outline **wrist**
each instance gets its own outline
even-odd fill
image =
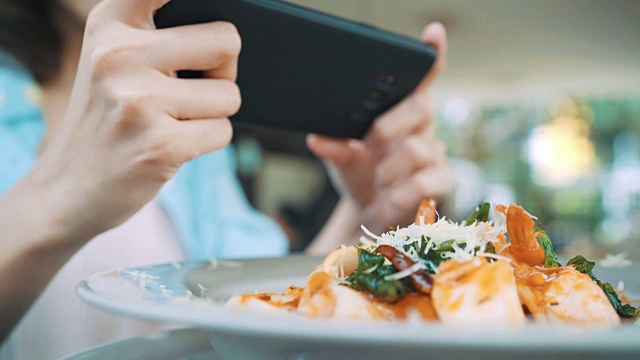
[[[54,190],[38,185],[31,176],[27,175],[0,197],[0,308],[7,311],[0,315],[0,342],[18,322],[54,275],[64,264],[88,239],[78,235],[64,213],[64,209],[58,208]]]
[[[3,195],[0,199],[0,226],[3,232],[3,237],[13,243],[7,254],[13,252],[15,256],[33,256],[37,258],[41,255],[66,257],[72,254],[94,235],[86,231],[82,231],[73,214],[73,208],[78,201],[71,196],[60,192],[61,187],[30,172]]]

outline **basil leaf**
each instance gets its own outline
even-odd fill
[[[433,273],[435,273],[435,269],[439,266],[439,264],[445,260],[442,256],[442,253],[454,251],[452,246],[455,241],[453,240],[448,240],[441,243],[437,249],[430,249],[427,254],[422,256],[429,268],[428,270]]]
[[[545,260],[543,266],[546,267],[557,267],[562,265],[558,261],[558,259],[553,247],[551,240],[546,232],[542,231],[540,235],[537,238],[538,241],[545,253]]]
[[[393,274],[399,271],[392,265],[386,265],[378,268],[375,272],[376,274],[384,277],[385,276]]]
[[[384,277],[397,272],[397,269],[392,265],[384,265],[385,257],[379,254],[375,254],[359,247],[358,252],[358,269],[348,276],[345,280],[350,283],[350,287],[358,291],[367,291],[383,302],[394,303],[401,299],[410,289],[405,283],[399,280],[385,280]],[[366,272],[374,268],[376,269],[369,273]]]
[[[418,253],[420,257],[423,257],[425,254],[426,249],[427,251],[427,246],[430,239],[430,238],[423,235],[422,234],[421,239],[422,243],[420,249]]]
[[[358,271],[363,272],[375,266],[382,266],[385,260],[384,256],[377,254],[372,253],[362,248],[358,248]]]
[[[397,272],[397,269],[392,265],[381,266],[371,273],[365,273],[360,270],[358,270],[346,278],[352,288],[359,291],[367,291],[383,302],[394,303],[400,300],[409,291],[411,286],[400,280],[385,280],[384,277]]]
[[[567,266],[572,265],[580,272],[588,275],[594,278],[592,271],[595,266],[595,262],[588,261],[584,256],[580,255],[578,255],[570,260],[567,264]]]
[[[618,295],[610,283],[603,283],[598,279],[594,279],[603,290],[614,307],[616,311],[621,318],[625,318],[634,319],[638,316],[639,310],[636,308],[628,304],[623,304]]]
[[[483,203],[483,204],[476,208],[476,209],[466,220],[466,226],[469,226],[476,222],[476,221],[481,222],[487,222],[489,217],[489,212],[491,207],[490,203]]]
[[[366,290],[372,294],[381,301],[389,303],[394,303],[400,300],[408,291],[406,286],[401,280],[385,280],[384,277],[374,272],[370,274],[360,273],[354,275],[352,281],[352,287],[357,290]],[[353,284],[357,284],[354,288]]]

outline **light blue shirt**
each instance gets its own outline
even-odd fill
[[[249,204],[235,174],[236,164],[233,148],[229,146],[223,149],[200,157],[182,166],[179,172],[163,187],[158,196],[158,200],[168,214],[189,259],[232,258],[279,256],[286,254],[288,250],[287,242],[284,234],[277,224]],[[46,129],[42,113],[38,103],[38,89],[28,71],[5,53],[0,51],[0,195],[29,171],[35,162]]]

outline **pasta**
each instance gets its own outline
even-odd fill
[[[378,236],[364,229],[367,236],[359,246],[341,247],[330,253],[308,278],[304,287],[292,286],[282,294],[267,293],[235,296],[228,301],[228,306],[245,307],[271,312],[286,311],[314,318],[421,322],[438,321],[449,326],[520,326],[529,321],[612,327],[624,321],[635,321],[639,310],[622,302],[612,286],[599,280],[592,271],[595,264],[578,255],[563,266],[559,263],[548,235],[535,224],[536,218],[517,205],[482,205],[464,222],[459,223],[437,217],[434,200],[424,200],[413,224]],[[488,220],[492,210],[493,220]]]

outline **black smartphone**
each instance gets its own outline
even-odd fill
[[[243,98],[241,109],[231,120],[248,124],[315,133],[344,138],[360,138],[365,135],[375,117],[388,109],[412,91],[432,66],[436,56],[435,50],[417,40],[387,32],[368,25],[351,21],[278,0],[173,0],[157,11],[155,17],[156,27],[161,28],[223,20],[233,23],[242,37],[242,49],[239,59],[238,82]],[[197,72],[182,72],[182,76],[197,76]]]

